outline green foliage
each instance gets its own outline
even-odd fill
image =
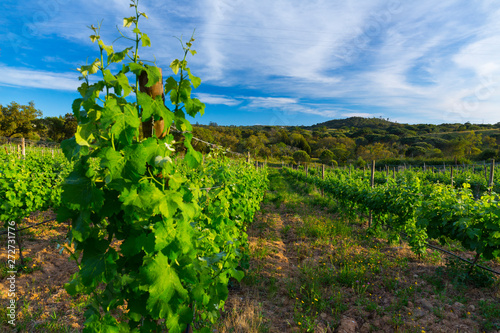
[[[481,313],[486,320],[483,324],[484,329],[488,331],[496,329],[496,330],[500,329],[500,307],[497,302],[485,301],[479,301],[479,309]]]
[[[304,151],[301,150],[294,152],[292,157],[296,163],[306,163],[310,161],[310,156]]]
[[[78,124],[72,113],[67,113],[64,117],[60,116],[56,117],[47,117],[39,119],[35,119],[32,123],[33,128],[34,127],[36,134],[38,134],[41,140],[47,141],[51,141],[60,142],[63,140],[73,137],[76,131]]]
[[[0,105],[0,136],[13,137],[19,137],[32,138],[34,134],[35,129],[31,123],[36,119],[42,116],[42,112],[36,109],[33,100],[27,105],[21,105],[15,102],[13,102],[6,106]]]
[[[390,227],[396,235],[403,233],[407,235],[409,244],[416,253],[424,253],[426,237],[443,240],[443,236],[458,241],[466,250],[474,251],[487,260],[500,257],[500,212],[497,195],[485,193],[478,200],[474,197],[469,184],[464,183],[461,188],[455,188],[439,183],[426,182],[420,173],[408,171],[396,179],[389,178],[383,183],[372,188],[368,180],[354,174],[350,178],[346,173],[339,170],[328,174],[324,180],[313,175],[307,176],[300,171],[286,169],[287,172],[304,181],[315,184],[338,200],[341,207],[346,207],[350,210],[353,206],[364,212],[370,211],[377,216],[374,228],[383,223]]]
[[[456,258],[449,258],[446,263],[448,274],[452,277],[454,282],[460,284],[465,284],[470,285],[481,288],[486,287],[490,287],[494,284],[496,280],[493,274],[485,270],[475,267],[471,267],[471,265],[460,260]]]
[[[75,249],[74,258],[79,258],[79,269],[65,289],[71,294],[84,293],[94,295],[87,311],[84,332],[153,331],[183,332],[189,324],[196,322],[195,331],[207,332],[205,324],[216,320],[227,296],[229,278],[239,280],[244,276],[240,265],[247,242],[244,230],[258,208],[267,184],[265,169],[258,172],[251,165],[208,156],[205,164],[201,164],[203,156],[191,146],[192,127],[185,117],[186,113],[193,116],[204,111],[204,104],[191,96],[191,91],[202,82],[193,75],[187,64],[187,54],[196,54],[192,48],[193,38],[183,45],[184,57],[171,62],[172,75],[166,79],[164,93],[170,103],[166,107],[160,97],[155,99],[138,90],[138,76],[145,71],[148,76],[148,87],[161,79],[158,68],[139,62],[138,48],[150,46],[150,39],[138,29],[140,19],[147,16],[138,10],[137,1],[131,3],[136,15],[124,19],[124,27],[130,27],[135,35],[135,47],[118,52],[101,40],[99,27],[92,27],[91,41],[99,43],[100,56],[93,63],[79,68],[83,82],[79,90],[81,96],[73,104],[73,113],[79,124],[74,138],[64,141],[62,146],[67,158],[76,165],[63,184],[62,201],[65,205],[58,211],[58,220],[72,219],[72,227],[68,236]],[[142,140],[139,131],[141,123],[152,118],[164,120],[164,137],[153,136]],[[117,320],[116,309],[122,305],[126,308],[125,320]],[[110,64],[123,62],[118,74],[112,74]],[[133,91],[138,99],[134,102],[124,98]],[[183,134],[175,139],[171,131],[173,126]],[[127,73],[135,74],[136,84],[130,84]],[[102,79],[89,81],[89,76],[100,73]]]
[[[360,168],[365,167],[367,164],[365,160],[361,157],[358,157],[358,158],[355,165]]]
[[[323,150],[319,158],[320,158],[321,163],[326,164],[331,164],[332,160],[334,159],[334,155],[333,152],[327,149]]]
[[[20,223],[33,212],[46,210],[50,207],[56,208],[60,205],[61,184],[64,178],[69,172],[71,168],[71,164],[67,163],[61,154],[56,155],[55,157],[33,153],[27,154],[26,158],[21,158],[16,154],[7,154],[2,150],[0,153],[0,221],[4,221],[4,226],[7,227],[7,223],[15,220],[17,227],[20,227]]]

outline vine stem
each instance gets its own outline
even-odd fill
[[[133,58],[134,63],[137,63],[138,58],[139,40],[140,42],[139,34],[135,33],[136,36],[135,43],[134,60]],[[139,117],[142,117],[141,112],[138,101],[138,95],[139,79],[138,75],[136,75],[136,79],[135,90],[136,100],[138,111]],[[136,18],[135,25],[136,29],[139,29],[139,24],[138,26],[139,19],[138,4],[139,0],[135,0],[135,6]]]
[[[471,265],[471,267],[468,272],[467,275],[470,275],[472,272],[476,264],[476,263],[480,257],[481,254],[479,253],[477,253],[475,258]]]

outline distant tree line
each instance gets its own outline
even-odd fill
[[[23,137],[27,139],[38,141],[38,140],[47,141],[60,142],[65,139],[71,138],[76,131],[78,124],[72,113],[68,113],[64,116],[52,117],[43,117],[42,111],[36,109],[34,102],[32,101],[27,105],[21,105],[15,102],[11,102],[10,104],[5,106],[0,104],[0,136],[11,138],[18,138]]]
[[[334,120],[308,127],[302,126],[220,126],[212,121],[209,125],[193,125],[194,136],[198,138],[224,147],[232,151],[244,154],[250,153],[253,157],[287,161],[297,163],[314,161],[326,164],[340,165],[351,164],[361,166],[372,160],[383,161],[388,164],[411,163],[415,164],[430,163],[466,163],[476,160],[482,161],[493,159],[500,160],[500,123],[492,125],[484,124],[459,123],[435,125],[431,124],[419,124],[415,125],[395,123],[381,118],[369,118],[354,117],[346,119]],[[24,105],[13,102],[6,106],[0,104],[0,136],[13,138],[24,137],[28,139],[58,142],[73,137],[78,124],[72,113],[56,117],[43,117],[42,111],[36,109],[34,102]],[[211,148],[199,141],[193,141],[193,145],[200,151],[208,152]]]
[[[410,125],[391,122],[386,119],[353,117],[340,120],[334,120],[308,127],[252,126],[219,126],[215,123],[194,126],[194,134],[201,139],[218,144],[238,153],[249,153],[255,157],[282,160],[298,163],[312,160],[327,164],[355,164],[361,166],[372,160],[398,164],[402,162],[420,164],[426,161],[433,163],[468,163],[474,160],[482,160],[499,159],[500,123],[492,125],[479,125],[468,123],[443,124],[439,125],[427,124]],[[201,143],[197,143],[199,150],[209,150]]]

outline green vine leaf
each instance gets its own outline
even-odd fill
[[[141,270],[150,295],[147,301],[147,309],[151,311],[156,316],[160,318],[164,318],[172,313],[175,308],[188,297],[188,291],[184,288],[176,271],[172,266],[170,260],[161,252],[156,256],[146,260],[144,266]]]

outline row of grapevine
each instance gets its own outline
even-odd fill
[[[491,166],[487,165],[475,168],[467,168],[446,166],[446,169],[437,171],[428,167],[424,170],[423,168],[389,168],[375,171],[374,178],[375,184],[385,184],[389,178],[399,178],[408,173],[413,174],[417,173],[422,180],[426,182],[449,184],[453,183],[457,187],[461,187],[465,183],[469,184],[476,193],[480,193],[488,190],[489,186]],[[345,169],[337,168],[335,169],[327,168],[327,172],[334,173],[338,175],[343,174],[348,174],[352,178],[357,178],[361,177],[365,178],[370,177],[370,169]],[[500,192],[500,172],[494,172],[492,182],[493,191]],[[317,171],[311,167],[311,171],[313,174]],[[497,169],[498,167],[493,168]]]
[[[485,193],[476,200],[467,182],[460,188],[455,188],[445,184],[428,182],[424,181],[418,173],[407,172],[404,177],[400,177],[396,179],[388,178],[386,182],[372,188],[368,181],[341,174],[329,173],[325,179],[310,174],[306,176],[303,172],[296,170],[284,169],[290,174],[304,181],[315,184],[338,200],[341,206],[372,212],[375,216],[375,228],[379,224],[387,224],[399,232],[404,232],[409,236],[410,244],[416,253],[422,253],[425,248],[425,241],[428,237],[441,240],[445,237],[461,242],[465,249],[473,251],[487,259],[495,258],[500,256],[500,205],[497,193],[489,194]]]
[[[20,160],[15,154],[7,154],[0,150],[0,221],[4,222],[5,228],[8,222],[14,221],[19,228],[22,220],[37,210],[43,211],[51,207],[57,208],[60,204],[61,186],[62,181],[72,168],[71,164],[60,154],[53,155],[30,154]]]

